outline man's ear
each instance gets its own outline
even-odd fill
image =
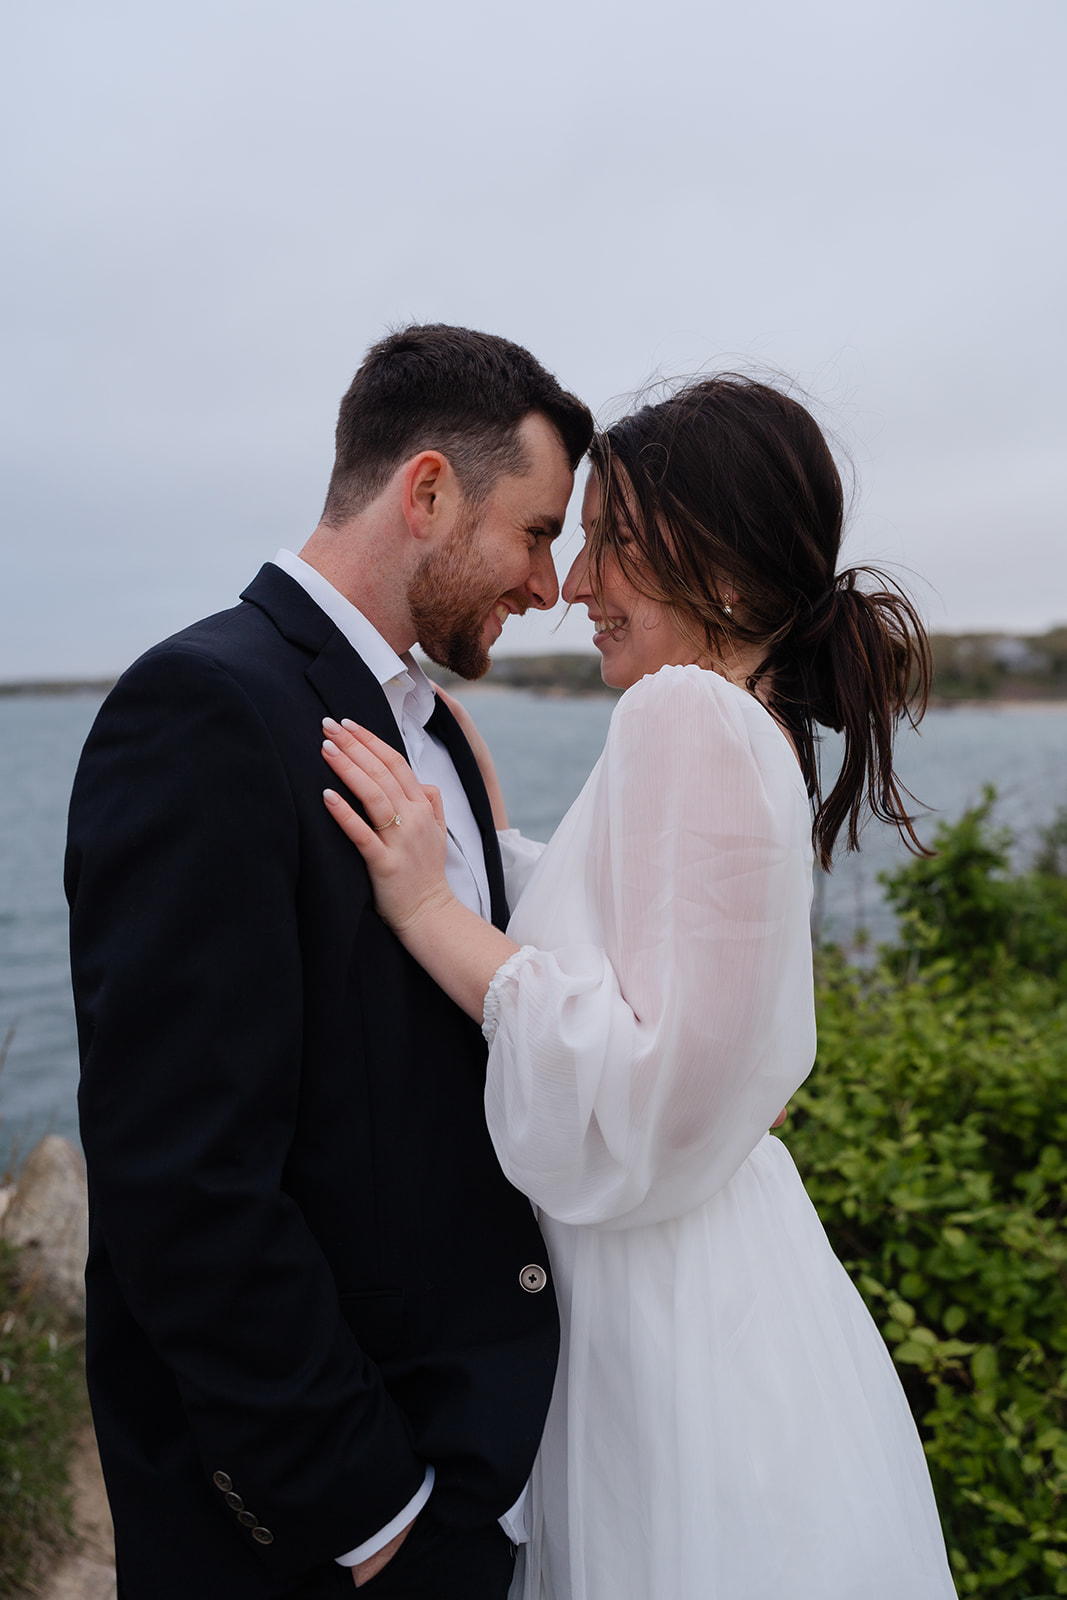
[[[413,457],[402,470],[400,481],[400,508],[412,539],[444,541],[451,532],[459,512],[462,497],[457,477],[447,458],[440,451],[426,450]]]

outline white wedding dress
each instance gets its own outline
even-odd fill
[[[600,761],[544,852],[513,835],[502,835],[511,892],[525,879],[508,932],[524,947],[496,973],[486,999],[488,1123],[504,1171],[538,1206],[560,1301],[563,1335],[559,1375],[529,1497],[530,1536],[512,1592],[524,1600],[950,1600],[955,1595],[920,1442],[888,1353],[856,1290],[834,1256],[785,1146],[766,1129],[811,1069],[815,1046],[809,914],[812,878],[809,806],[796,757],[761,703],[721,677],[694,667],[663,667],[620,698]]]

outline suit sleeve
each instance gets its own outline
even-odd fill
[[[300,852],[297,815],[286,771],[261,716],[226,670],[191,651],[171,648],[148,656],[114,690],[85,749],[72,801],[67,873],[72,915],[72,965],[84,1063],[80,1104],[97,1239],[108,1255],[126,1304],[153,1348],[173,1373],[207,1478],[224,1471],[274,1538],[260,1555],[281,1576],[333,1558],[371,1536],[417,1493],[426,1467],[411,1450],[406,1423],[339,1313],[333,1274],[284,1183],[286,1156],[298,1120],[302,1027],[301,957],[295,908]]]

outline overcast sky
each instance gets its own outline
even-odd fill
[[[444,319],[520,340],[601,412],[648,379],[721,364],[780,368],[805,387],[854,459],[860,490],[847,554],[907,568],[933,627],[1039,629],[1067,618],[1064,288],[1064,0],[650,0],[541,0],[537,6],[408,0],[37,0],[7,10],[4,117],[11,162],[4,205],[4,480],[0,679],[111,673],[160,636],[227,604],[280,543],[298,547],[316,522],[329,470],[336,405],[367,345],[397,322]],[[583,612],[552,636],[541,619],[510,623],[499,649],[589,643]]]

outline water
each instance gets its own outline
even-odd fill
[[[66,952],[67,925],[62,886],[62,860],[67,804],[79,752],[100,704],[100,695],[0,697],[0,1046],[14,1028],[0,1082],[0,1177],[13,1153],[24,1153],[47,1131],[73,1134],[77,1055]]]
[[[0,1173],[18,1150],[24,1153],[46,1131],[75,1134],[76,1043],[66,960],[66,913],[61,880],[66,804],[80,748],[100,703],[99,695],[0,698],[0,1042],[15,1028],[0,1082]],[[1016,831],[1020,863],[1032,853],[1040,827],[1067,801],[1067,706],[970,709],[930,712],[920,735],[904,734],[899,747],[901,776],[911,789],[940,815],[953,818],[979,798],[983,783],[994,782],[1001,794],[996,816]],[[589,772],[602,746],[614,703],[610,698],[540,698],[528,692],[473,688],[463,696],[496,753],[512,822],[533,837],[547,838]],[[817,897],[823,935],[847,942],[864,926],[879,940],[890,936],[892,926],[875,875],[903,858],[903,848],[888,830],[871,828],[859,857],[843,858],[830,879],[820,878]],[[933,822],[920,831],[931,837]]]

